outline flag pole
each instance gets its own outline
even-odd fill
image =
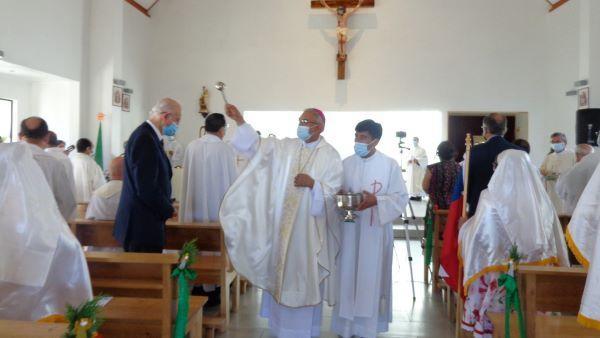
[[[462,318],[464,306],[463,296],[463,268],[461,259],[459,259],[458,276],[457,298],[456,319],[455,337],[460,338],[462,334]],[[463,219],[467,217],[466,207],[467,201],[469,178],[470,157],[472,142],[471,134],[467,132],[465,140],[465,144],[466,148],[464,166],[465,164],[465,174],[464,179],[463,194],[462,217]],[[460,248],[457,254],[460,255]]]

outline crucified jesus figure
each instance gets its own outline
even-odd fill
[[[337,25],[336,32],[338,40],[338,61],[345,61],[346,57],[345,45],[348,39],[347,37],[348,33],[348,19],[355,11],[359,9],[362,4],[364,0],[359,0],[356,6],[348,10],[346,6],[342,4],[336,8],[332,8],[327,4],[326,0],[320,0],[321,4],[330,11],[334,13],[337,17]]]

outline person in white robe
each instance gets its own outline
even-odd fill
[[[96,190],[94,191],[87,208],[85,217],[86,219],[103,220],[115,220],[116,215],[120,200],[121,193],[123,185],[123,176],[124,158],[120,156],[115,158],[111,161],[109,169],[110,181],[106,183]]]
[[[567,242],[579,263],[588,269],[587,279],[577,320],[581,324],[587,327],[600,330],[600,287],[600,249],[600,230],[600,166],[597,166],[592,176],[584,190],[574,211],[567,229],[566,234]]]
[[[85,138],[83,138],[78,140],[76,146],[77,152],[71,154],[70,158],[73,165],[75,184],[76,197],[77,203],[88,203],[92,195],[92,193],[106,182],[104,175],[100,166],[94,160],[91,155],[93,152],[93,145],[91,141]]]
[[[577,162],[574,167],[562,174],[558,179],[556,185],[556,191],[563,205],[563,214],[571,216],[582,193],[600,161],[600,152],[595,152],[593,147],[587,144],[579,144],[576,149]]]
[[[324,299],[333,305],[335,289],[332,284],[336,257],[339,250],[339,214],[335,205],[335,195],[342,185],[343,175],[342,163],[339,154],[321,135],[325,125],[325,117],[321,111],[313,108],[305,110],[300,117],[297,132],[298,138],[288,138],[280,140],[274,137],[260,139],[255,130],[248,124],[235,106],[227,104],[226,113],[238,125],[231,143],[239,152],[252,159],[247,167],[227,192],[221,206],[220,217],[230,258],[236,271],[263,290],[261,316],[268,318],[271,332],[274,336],[295,338],[316,336],[320,334],[322,303]]]
[[[345,338],[354,336],[373,338],[379,333],[388,331],[389,324],[392,320],[392,272],[393,250],[393,221],[403,213],[409,198],[399,165],[395,160],[376,150],[377,145],[382,135],[382,126],[371,120],[364,120],[355,127],[355,154],[343,160],[344,175],[343,192],[363,193],[364,201],[358,206],[357,217],[354,223],[341,223],[341,249],[336,264],[338,271],[336,284],[337,294],[336,303],[333,309],[331,329],[335,333]]]
[[[552,152],[546,156],[540,168],[540,171],[544,179],[544,184],[547,192],[558,214],[563,214],[564,212],[563,204],[556,190],[556,184],[559,177],[573,167],[576,162],[576,157],[574,152],[566,148],[567,144],[566,136],[563,133],[558,132],[551,134],[551,142]]]
[[[497,167],[486,189],[482,191],[475,214],[461,228],[459,234],[459,255],[462,260],[464,273],[462,284],[466,292],[465,309],[462,322],[463,329],[473,332],[474,337],[492,338],[493,326],[486,315],[486,311],[497,312],[504,312],[504,290],[498,286],[499,272],[507,272],[507,264],[511,248],[515,245],[523,258],[519,264],[552,265],[569,266],[567,247],[560,222],[548,195],[545,190],[537,170],[532,164],[528,155],[523,151],[510,149],[498,154]]]
[[[31,117],[22,121],[21,125],[20,136],[21,140],[29,145],[31,151],[34,159],[41,168],[46,180],[50,187],[61,214],[66,221],[74,218],[77,205],[73,188],[74,184],[72,178],[69,174],[64,163],[57,159],[52,155],[42,150],[47,148],[49,136],[47,123],[42,118],[36,117]]]
[[[60,144],[56,134],[50,130],[49,132],[48,147],[44,149],[47,153],[51,155],[57,159],[61,161],[61,162],[65,167],[69,176],[73,182],[73,190],[74,188],[74,181],[73,166],[69,158],[65,153],[64,145],[63,147],[59,147]]]
[[[52,192],[40,167],[34,159],[31,147],[23,143],[0,144],[0,230],[1,234],[0,239],[0,319],[28,321],[34,321],[53,315],[65,315],[66,304],[77,306],[92,298],[92,290],[86,261],[81,246],[62,217],[57,205],[52,197]]]
[[[219,211],[223,197],[237,176],[234,149],[223,141],[226,130],[226,120],[224,114],[214,113],[207,116],[204,127],[206,134],[199,139],[193,141],[187,146],[183,162],[182,191],[179,218],[180,222],[219,222]],[[213,294],[208,294],[209,298],[208,306],[216,305],[219,301],[220,296]],[[211,284],[203,284],[203,292],[212,292],[216,290],[216,286]],[[204,255],[220,254],[215,252],[200,252]]]
[[[191,142],[186,149],[183,164],[183,185],[182,200],[180,205],[179,216],[181,222],[219,222],[219,210],[223,197],[237,176],[234,149],[223,141],[226,129],[226,122],[224,114],[214,113],[207,116],[205,123],[206,134],[200,138]]]
[[[426,171],[428,163],[428,160],[426,152],[424,148],[420,147],[418,137],[413,137],[413,146],[411,150],[411,156],[408,162],[408,167],[411,180],[409,191],[410,195],[413,199],[420,200],[425,194],[422,188],[422,184]]]

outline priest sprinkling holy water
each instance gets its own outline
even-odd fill
[[[341,159],[337,152],[321,135],[325,126],[325,116],[320,110],[312,108],[304,111],[299,118],[297,132],[298,138],[277,139],[273,137],[261,139],[251,125],[247,124],[238,109],[232,105],[226,105],[226,113],[238,126],[231,143],[239,152],[251,158],[250,163],[225,195],[220,212],[220,217],[230,258],[236,270],[253,284],[263,289],[261,316],[268,318],[271,332],[276,337],[308,337],[320,335],[322,300],[333,303],[335,290],[333,275],[336,257],[339,249],[339,218],[334,199],[342,184],[343,176]]]
[[[374,337],[379,333],[388,331],[388,326],[392,319],[392,271],[393,249],[393,221],[403,214],[409,198],[400,167],[395,160],[378,151],[376,147],[382,135],[382,126],[372,120],[364,120],[355,127],[355,154],[343,160],[344,177],[343,192],[363,193],[363,200],[358,207],[357,218],[354,223],[341,223],[341,250],[337,260],[336,302],[332,317],[332,331],[343,337]]]

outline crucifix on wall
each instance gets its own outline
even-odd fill
[[[338,42],[338,52],[336,57],[338,65],[337,78],[341,80],[345,79],[345,73],[347,56],[346,45],[348,38],[348,19],[353,14],[361,7],[374,7],[374,0],[311,0],[311,8],[325,8],[336,15],[337,21],[336,33]]]

